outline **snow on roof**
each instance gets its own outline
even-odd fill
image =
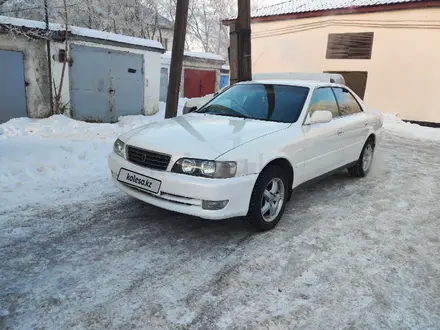
[[[45,22],[25,19],[12,17],[4,16],[0,16],[0,24],[17,26],[18,27],[23,27],[35,29],[44,29],[47,27],[46,26]],[[61,28],[60,24],[50,23],[48,28],[52,31],[57,31],[61,29]]]
[[[197,52],[185,51],[183,56],[199,58],[204,59],[211,60],[220,61],[224,62],[226,60],[220,55],[219,55],[211,53]],[[171,58],[171,51],[168,51],[161,56],[164,58]]]
[[[352,8],[386,5],[407,3],[416,2],[426,2],[430,0],[312,0],[290,0],[292,1],[287,1],[277,4],[260,8],[252,12],[252,17],[257,17],[274,16],[287,14],[302,13],[309,12],[330,10]]]
[[[153,48],[164,50],[164,49],[161,43],[157,41],[128,36],[102,31],[79,27],[71,26],[69,29],[72,34],[79,36],[104,40],[112,41],[116,42]]]
[[[225,64],[225,66],[224,64],[221,68],[222,70],[226,70],[229,71],[230,70],[230,66]]]
[[[164,50],[164,49],[160,42],[152,40],[145,39],[122,35],[113,33],[74,26],[69,26],[69,30],[73,35],[103,40],[111,41],[128,44]],[[45,22],[24,19],[4,16],[0,16],[0,24],[9,25],[34,29],[40,29],[44,30],[46,26]],[[49,23],[49,31],[61,31],[64,27],[60,24],[54,23]]]

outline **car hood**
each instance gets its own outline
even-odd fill
[[[189,114],[186,115],[151,123],[138,128],[124,134],[120,138],[127,144],[146,149],[172,155],[173,158],[180,157],[190,157],[206,159],[214,159],[228,151],[240,145],[265,135],[281,130],[286,129],[290,124],[220,116],[199,114]]]

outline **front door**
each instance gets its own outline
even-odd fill
[[[364,144],[368,137],[369,132],[368,121],[368,115],[363,112],[361,107],[355,98],[347,88],[333,88],[339,107],[342,119],[344,123],[344,133],[343,137],[344,141],[344,158],[346,163],[354,162],[359,158]]]
[[[315,90],[312,99],[308,114],[310,117],[315,110],[327,110],[332,112],[334,118],[328,123],[320,123],[309,125],[303,125],[305,148],[304,177],[304,181],[308,181],[332,171],[344,165],[343,162],[343,151],[344,147],[343,134],[343,121],[340,116],[338,107],[335,96],[331,88],[324,87]]]

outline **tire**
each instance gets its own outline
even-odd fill
[[[348,172],[354,177],[365,177],[368,173],[370,171],[374,156],[374,150],[375,146],[372,139],[368,139],[363,148],[360,156],[356,164],[352,167],[348,168]],[[370,157],[367,160],[366,157]]]
[[[282,218],[289,195],[288,177],[285,171],[281,167],[275,166],[270,166],[262,171],[255,184],[251,197],[247,219],[257,231],[266,231],[274,228]],[[263,205],[266,209],[269,203],[269,208],[263,215]],[[269,190],[278,190],[274,193],[269,193]],[[274,188],[274,182],[276,182],[276,186]],[[273,189],[277,187],[279,189]]]

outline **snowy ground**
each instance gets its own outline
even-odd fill
[[[259,235],[239,220],[210,222],[157,209],[123,195],[111,185],[105,159],[116,135],[152,118],[132,117],[112,125],[79,123],[60,116],[44,120],[19,119],[0,126],[0,229],[0,329],[100,329],[106,328],[179,329],[252,329],[413,328],[418,329],[439,328],[440,320],[440,175],[439,130],[403,123],[388,114],[385,118],[386,131],[377,150],[374,166],[368,178],[355,180],[342,173],[313,186],[297,192],[286,210],[286,215],[275,230]]]

